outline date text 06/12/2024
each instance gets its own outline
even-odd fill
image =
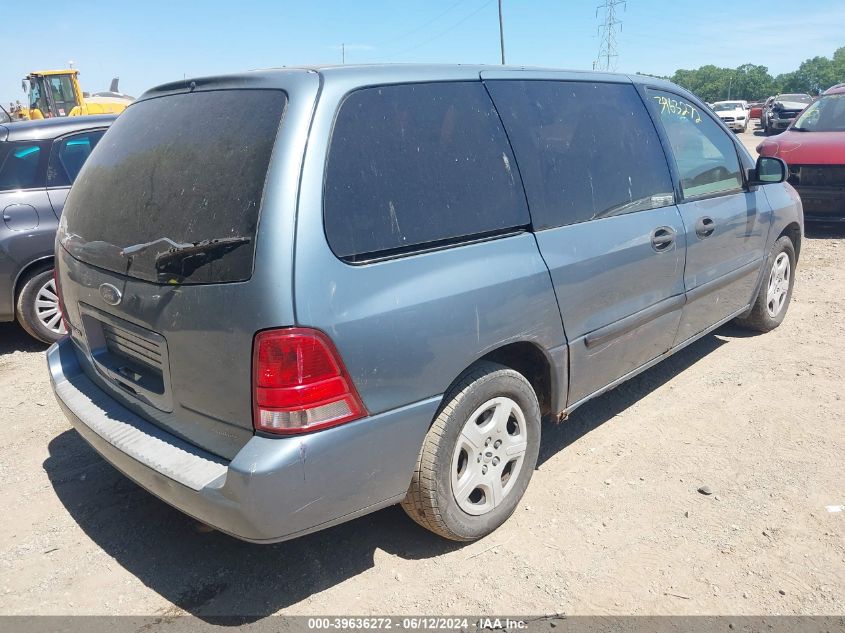
[[[471,618],[465,617],[419,617],[323,617],[309,618],[307,628],[311,630],[335,630],[346,629],[369,630],[466,630],[470,628],[494,630],[518,630],[527,629],[527,622],[523,620],[494,617]]]

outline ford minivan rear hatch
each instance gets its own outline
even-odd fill
[[[291,187],[266,186],[279,130],[296,129],[309,102],[300,89],[297,108],[291,108],[287,91],[262,87],[240,87],[262,79],[246,77],[227,81],[230,88],[194,89],[189,82],[151,92],[122,113],[88,158],[68,197],[58,235],[57,270],[71,337],[87,374],[109,395],[149,421],[216,455],[230,459],[253,435],[251,376],[252,341],[256,330],[293,324],[284,263],[272,258],[264,269],[254,265],[260,217],[275,240],[287,231],[278,224],[292,215]],[[302,152],[281,141],[280,157]],[[303,73],[289,82],[300,87],[309,78]],[[279,127],[293,109],[292,125]],[[276,170],[277,179],[285,180],[288,169]]]
[[[285,93],[279,90],[219,90],[178,94],[138,101],[119,117],[90,158],[69,196],[62,244],[75,259],[115,272],[156,283],[201,284],[243,281],[251,277],[255,247],[255,236],[265,177],[276,134],[286,103]]]

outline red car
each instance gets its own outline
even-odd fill
[[[836,86],[827,91],[797,117],[782,134],[763,141],[756,149],[761,156],[773,156],[783,159],[789,166],[789,181],[798,191],[802,199],[806,221],[845,222],[845,86]]]
[[[763,103],[761,102],[757,102],[750,104],[750,109],[749,118],[752,119],[758,119],[758,120],[762,119],[762,115]]]

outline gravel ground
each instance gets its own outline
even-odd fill
[[[845,614],[845,512],[830,512],[845,503],[845,230],[813,228],[801,254],[792,306],[783,326],[767,335],[750,335],[729,325],[576,412],[566,423],[546,426],[539,467],[517,513],[493,535],[469,546],[446,542],[422,530],[395,507],[293,542],[256,547],[207,530],[134,485],[101,460],[69,426],[50,393],[42,347],[13,325],[0,325],[0,614],[249,615],[256,619],[272,614],[484,613],[653,614]],[[761,140],[750,132],[741,137],[752,148]],[[704,484],[714,491],[709,497],[696,492]]]

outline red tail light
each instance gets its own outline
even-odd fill
[[[71,332],[69,322],[66,316],[65,306],[58,278],[57,268],[53,267],[53,277],[54,285],[58,301],[61,318],[67,333]]]
[[[286,328],[259,332],[255,338],[253,356],[253,408],[255,429],[272,433],[285,434],[307,432],[341,424],[365,416],[366,411],[337,351],[329,338],[322,332],[306,328]]]

